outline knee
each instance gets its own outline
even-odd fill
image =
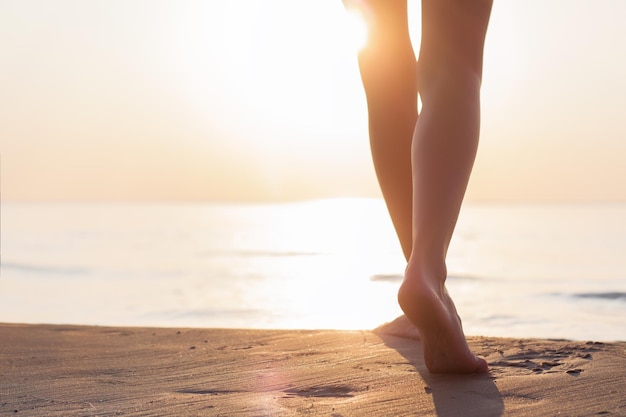
[[[461,99],[465,97],[473,99],[480,90],[482,75],[481,69],[465,64],[459,60],[452,59],[436,63],[426,62],[418,62],[417,72],[418,86],[423,103],[433,97],[446,97],[453,96],[457,99]]]

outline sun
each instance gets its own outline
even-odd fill
[[[348,7],[346,10],[346,15],[345,22],[350,43],[356,50],[360,51],[367,46],[369,36],[369,32],[367,22],[361,11],[358,10],[352,7]]]

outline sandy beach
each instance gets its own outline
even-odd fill
[[[483,337],[469,337],[471,349],[488,360],[491,371],[488,375],[465,376],[435,375],[428,373],[422,361],[420,342],[407,331],[390,325],[371,331],[198,329],[90,327],[85,326],[0,324],[0,414],[34,416],[197,416],[403,416],[426,415],[449,416],[565,416],[626,415],[626,343],[575,342],[562,340],[515,339]]]

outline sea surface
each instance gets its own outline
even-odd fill
[[[275,204],[1,203],[0,316],[1,322],[106,325],[241,328],[371,329],[401,314],[395,298],[405,264],[382,200],[377,199],[333,199]],[[626,204],[541,205],[465,204],[448,254],[448,288],[456,302],[467,335],[556,338],[609,341],[626,340]]]

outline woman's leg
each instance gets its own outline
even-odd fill
[[[365,0],[351,3],[358,7],[367,21],[369,30],[369,40],[367,45],[359,54],[359,66],[368,106],[370,145],[374,164],[381,189],[406,258],[410,256],[412,239],[411,232],[412,211],[411,144],[417,116],[417,82],[416,61],[409,35],[406,0]],[[350,3],[346,0],[346,7],[351,7]]]
[[[445,261],[448,247],[457,219],[475,157],[478,142],[480,118],[480,92],[483,46],[491,8],[491,0],[422,0],[422,37],[418,67],[418,79],[423,107],[416,125],[412,145],[412,182],[413,186],[412,249],[404,280],[398,294],[399,303],[407,316],[418,328],[423,340],[426,366],[433,372],[449,372],[462,373],[483,372],[487,370],[486,362],[472,354],[468,347],[454,304],[445,287],[447,272]]]

